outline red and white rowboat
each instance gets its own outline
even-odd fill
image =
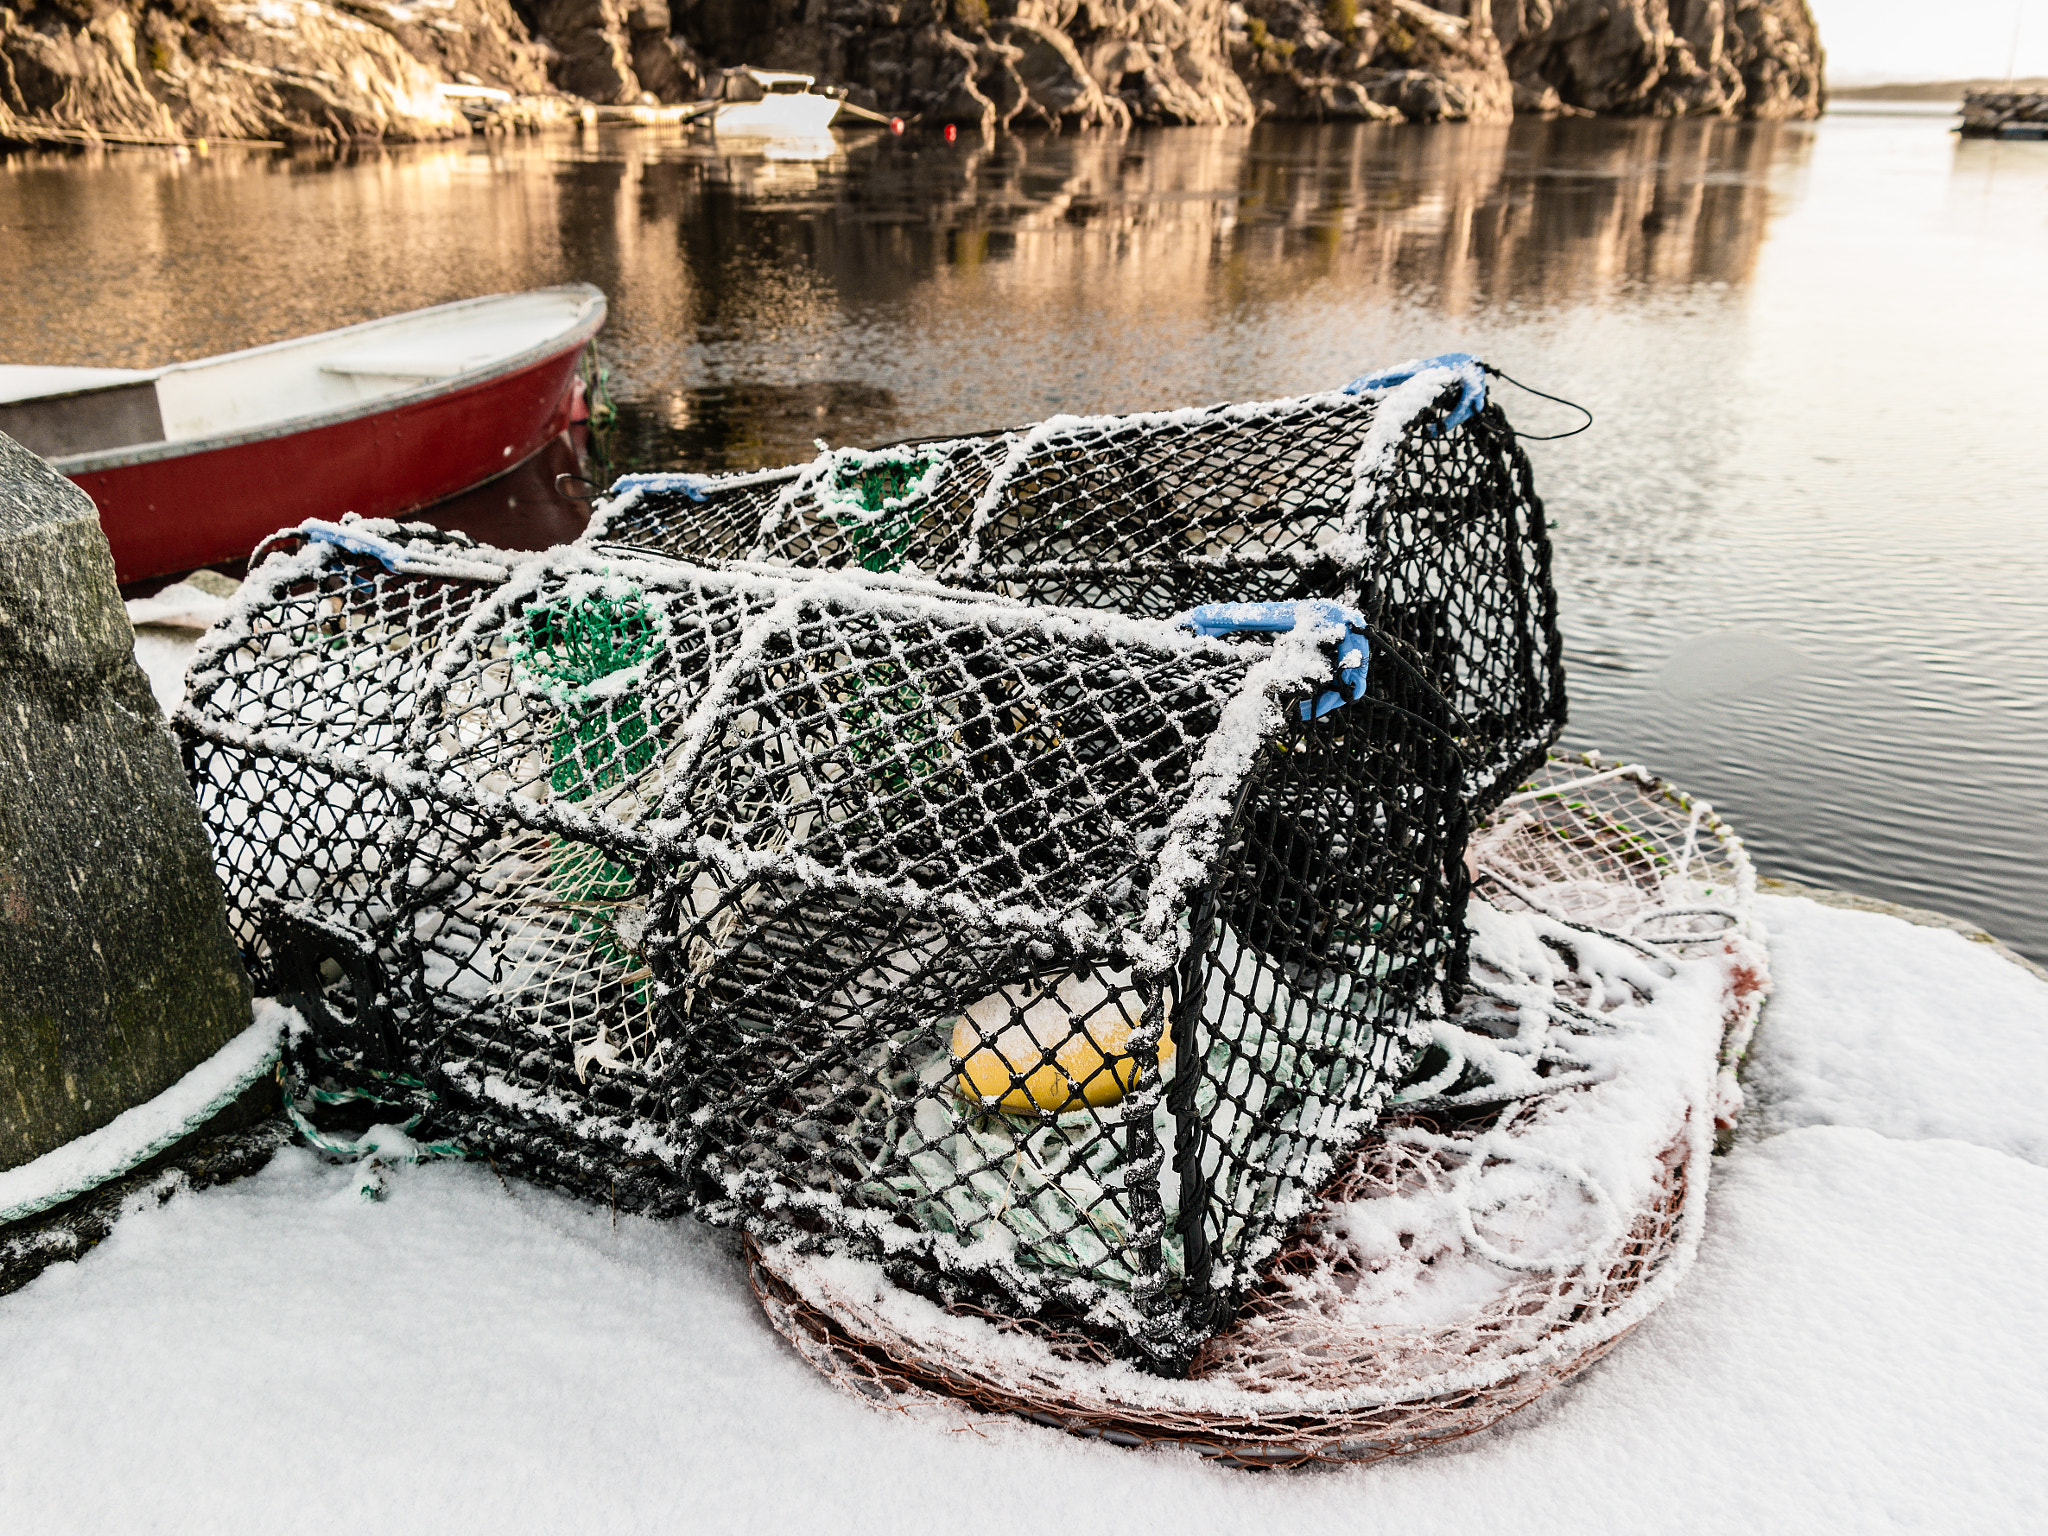
[[[451,303],[253,349],[149,370],[0,366],[0,427],[87,491],[97,505],[122,583],[242,558],[268,533],[310,518],[403,515],[476,486],[516,467],[566,428],[575,402],[579,355],[606,319],[605,296],[590,284],[571,285]]]

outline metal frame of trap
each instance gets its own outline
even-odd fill
[[[1303,637],[1253,647],[1199,639],[1157,624],[867,578],[709,571],[597,549],[512,558],[423,530],[326,529],[254,570],[232,624],[201,653],[177,724],[259,984],[301,996],[315,1021],[312,1068],[343,1091],[381,1094],[539,1177],[632,1207],[673,1210],[882,1257],[899,1282],[937,1296],[1063,1318],[1155,1370],[1182,1370],[1373,1119],[1443,998],[1463,880],[1461,763],[1430,688],[1397,652],[1372,670],[1365,699],[1309,719],[1333,663]],[[962,1090],[991,1051],[1009,1080]],[[987,1009],[979,1040],[957,1031]]]
[[[1465,793],[1471,816],[1482,817],[1541,761],[1565,723],[1566,699],[1547,522],[1528,459],[1476,360],[1456,355],[1358,380],[1341,390],[1282,400],[1120,416],[1060,417],[1013,430],[825,452],[806,464],[743,474],[627,476],[598,507],[583,542],[644,548],[695,562],[916,572],[952,584],[1028,600],[1166,618],[1203,603],[1331,599],[1357,608],[1384,649],[1404,656],[1446,701],[1467,763]]]

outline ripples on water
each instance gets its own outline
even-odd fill
[[[1964,913],[2048,960],[2048,543],[2042,536],[2048,314],[2039,297],[2048,233],[2048,144],[1959,143],[1928,119],[1852,117],[1809,125],[1523,122],[1508,128],[1269,127],[955,143],[866,137],[774,159],[661,132],[374,153],[350,160],[152,156],[0,162],[1,360],[137,365],[225,350],[467,295],[581,277],[613,298],[605,345],[623,415],[610,452],[619,466],[740,468],[807,457],[813,438],[858,442],[1024,421],[1055,411],[1120,410],[1298,393],[1410,355],[1466,349],[1598,413],[1591,433],[1529,447],[1556,524],[1577,740],[1631,753],[1709,796],[1732,815],[1766,870]],[[502,527],[511,538],[558,533],[562,509],[536,504],[537,474]],[[1502,398],[1530,432],[1569,425],[1568,413],[1508,389]]]

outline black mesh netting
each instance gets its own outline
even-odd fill
[[[1547,530],[1526,457],[1500,408],[1489,403],[1468,414],[1461,381],[1438,372],[1389,388],[1123,417],[1060,417],[1009,432],[822,453],[806,466],[726,477],[653,476],[626,480],[599,510],[585,541],[640,547],[695,561],[915,573],[1031,601],[1165,617],[1206,602],[1332,598],[1352,603],[1448,700],[1466,767],[1466,802],[1476,820],[1538,765],[1564,722],[1565,696]]]
[[[307,525],[254,570],[230,623],[205,642],[177,723],[256,980],[297,1000],[313,1027],[298,1052],[329,1098],[367,1095],[363,1116],[407,1110],[513,1168],[638,1210],[690,1210],[759,1235],[879,1259],[909,1289],[1093,1334],[1153,1370],[1183,1370],[1363,1135],[1463,979],[1466,829],[1540,758],[1562,721],[1563,692],[1544,517],[1510,428],[1436,373],[1390,388],[834,453],[765,475],[643,478],[607,502],[579,547],[515,557],[415,527]],[[1198,604],[1327,599],[1290,634],[1207,640],[1163,620]],[[1342,668],[1369,636],[1362,697]]]
[[[929,1294],[1062,1319],[1158,1370],[1178,1370],[1230,1312],[1409,1065],[1452,977],[1464,884],[1461,761],[1429,691],[1401,656],[1375,653],[1362,697],[1311,721],[1300,706],[1330,688],[1338,628],[1244,641],[1200,638],[1172,625],[834,573],[715,572],[613,549],[509,556],[423,530],[361,523],[287,540],[254,570],[230,619],[203,644],[177,725],[257,983],[301,1002],[325,1084],[400,1098],[507,1166],[637,1209],[677,1210],[883,1260],[900,1282]]]

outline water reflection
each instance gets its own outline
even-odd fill
[[[135,365],[201,355],[484,291],[580,278],[600,283],[614,301],[606,342],[625,419],[617,450],[632,465],[746,467],[803,452],[821,431],[848,441],[1090,410],[1295,390],[1321,376],[1229,343],[1272,311],[1332,302],[1356,317],[1420,307],[1453,322],[1490,308],[1595,304],[1632,289],[1746,281],[1769,213],[1768,167],[1805,145],[1768,124],[1527,122],[1426,131],[1364,124],[959,141],[881,135],[736,149],[681,130],[364,152],[348,158],[123,156],[91,168],[53,157],[0,161],[0,228],[24,250],[0,310],[6,360]],[[1335,373],[1378,360],[1362,335]]]
[[[1128,408],[1302,388],[1302,360],[1247,358],[1242,330],[1321,302],[1360,318],[1423,307],[1440,323],[1492,309],[1596,304],[1632,290],[1746,282],[1770,209],[1769,169],[1804,148],[1771,125],[1526,123],[1419,133],[1376,125],[1186,130],[1146,135],[1017,139],[958,146],[890,139],[857,144],[798,178],[780,168],[639,139],[621,145],[617,161],[578,168],[560,239],[610,269],[601,279],[621,300],[613,342],[625,381],[622,451],[633,463],[744,468],[804,453],[818,433],[855,441],[1029,419],[1048,411]],[[1364,336],[1322,376],[1332,380],[1381,356]],[[588,205],[604,189],[611,216],[594,220]],[[590,248],[590,230],[603,226],[609,249]]]

